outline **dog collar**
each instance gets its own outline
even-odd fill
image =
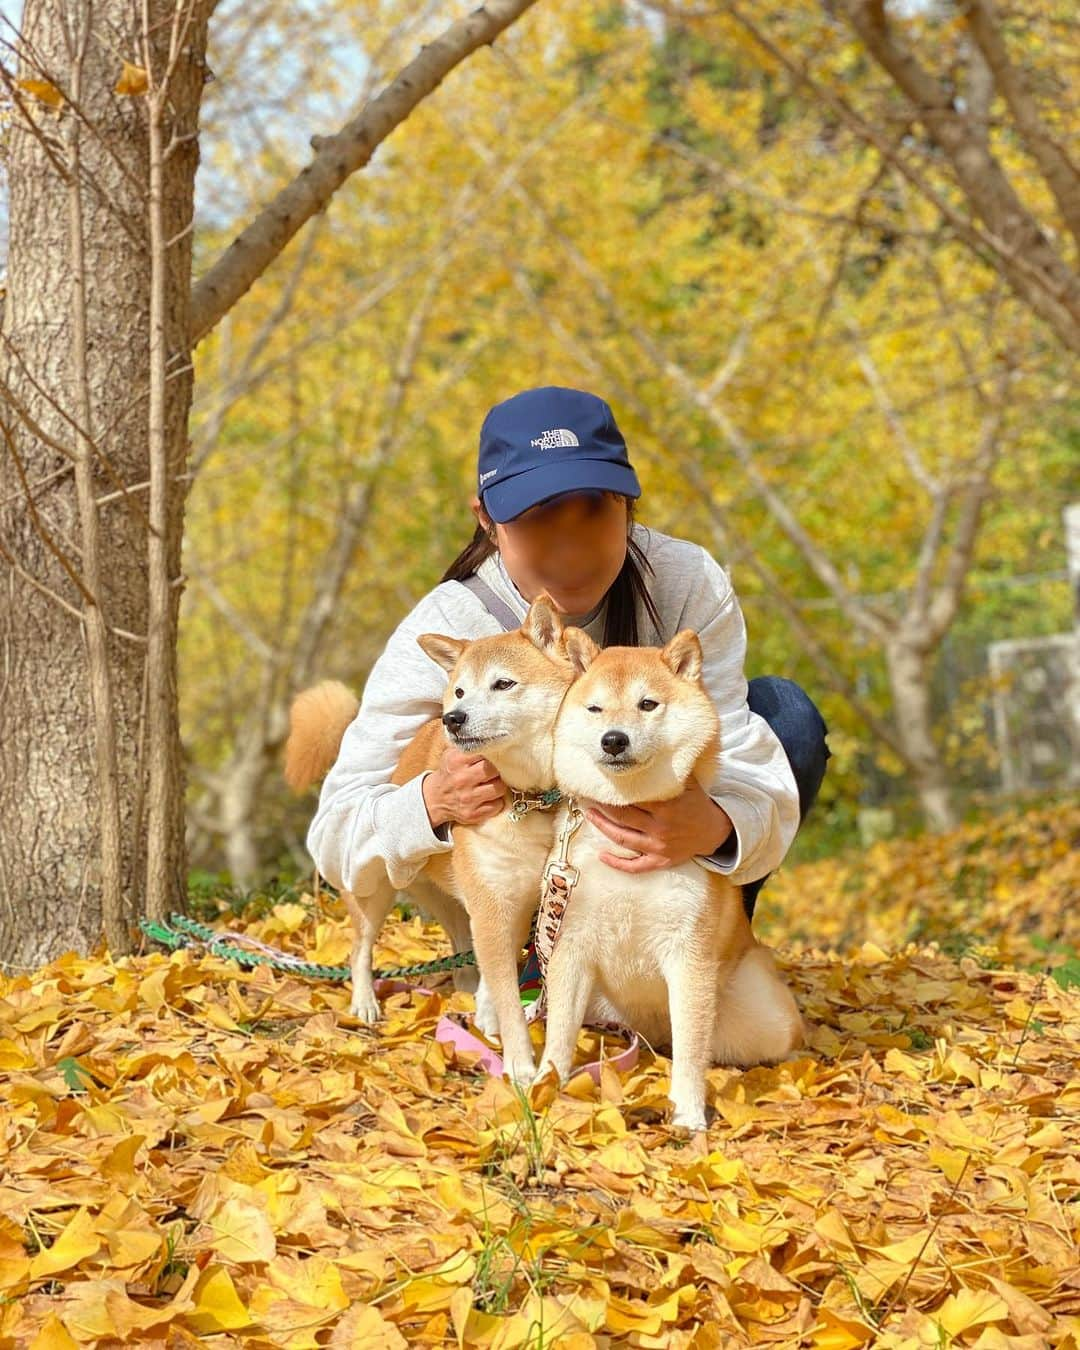
[[[562,799],[562,793],[556,786],[552,788],[530,792],[511,788],[513,802],[509,814],[511,821],[518,822],[531,810],[547,811],[559,804]]]

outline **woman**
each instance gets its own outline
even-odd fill
[[[416,644],[419,633],[434,632],[472,639],[518,626],[534,596],[546,590],[569,622],[583,628],[602,645],[663,645],[682,627],[698,632],[704,651],[703,681],[720,714],[719,775],[707,793],[695,782],[674,801],[589,810],[589,818],[615,843],[638,853],[634,859],[605,855],[608,865],[630,873],[672,866],[693,858],[741,883],[748,917],[765,878],[782,860],[822,781],[827,756],[825,723],[809,698],[793,682],[774,677],[744,680],[746,629],[738,602],[725,571],[700,546],[636,525],[632,510],[641,490],[609,405],[595,395],[559,387],[542,387],[517,394],[492,408],[481,427],[474,538],[437,585],[399,625],[370,672],[358,715],[345,734],[337,761],[326,778],[306,845],[329,883],[363,896],[387,870],[404,886],[432,853],[451,849],[453,823],[476,824],[501,809],[504,787],[485,758],[447,747],[440,768],[396,787],[389,780],[404,747],[425,721],[440,714],[446,674]]]

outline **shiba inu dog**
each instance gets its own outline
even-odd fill
[[[804,1025],[793,997],[777,973],[770,951],[753,939],[737,886],[692,860],[674,868],[626,874],[599,860],[600,852],[630,857],[583,817],[587,804],[625,805],[677,797],[693,775],[705,788],[712,781],[718,751],[718,717],[701,682],[702,652],[697,636],[690,629],[679,633],[663,648],[612,648],[602,651],[578,628],[565,629],[564,650],[578,676],[566,695],[555,728],[554,776],[563,793],[537,929],[537,949],[546,960],[547,1036],[538,1078],[553,1066],[563,1080],[570,1070],[578,1032],[584,1022],[620,1022],[657,1044],[672,1044],[671,1094],[675,1125],[704,1129],[706,1070],[714,1062],[746,1066],[780,1059],[804,1042]],[[557,935],[552,910],[562,912]]]
[[[470,930],[480,976],[477,992],[477,1024],[487,1034],[500,1034],[506,1072],[516,1081],[530,1082],[536,1066],[518,990],[517,956],[527,937],[552,836],[553,730],[557,713],[575,673],[562,652],[563,625],[551,601],[544,595],[534,601],[520,630],[470,641],[429,633],[417,639],[423,650],[449,673],[441,717],[426,723],[405,749],[391,780],[399,785],[438,765],[447,743],[488,758],[508,788],[503,811],[478,825],[454,825],[452,852],[431,855],[409,890],[447,929],[456,950],[467,949]],[[291,708],[291,730],[286,749],[286,780],[298,791],[326,773],[336,757],[344,731],[357,712],[356,699],[342,686],[321,685],[298,695]],[[352,1014],[371,1023],[380,1015],[370,968],[375,938],[394,902],[395,890],[389,878],[373,895],[343,895],[357,933],[352,960]]]

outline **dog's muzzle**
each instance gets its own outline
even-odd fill
[[[602,752],[601,767],[616,770],[631,767],[636,761],[629,756],[630,738],[628,734],[619,730],[609,730],[602,735],[600,742]]]

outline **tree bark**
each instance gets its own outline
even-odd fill
[[[121,942],[145,907],[147,762],[150,752],[164,757],[176,787],[152,848],[165,859],[170,892],[179,906],[185,891],[182,774],[174,682],[184,484],[177,481],[185,459],[191,384],[188,340],[193,192],[208,5],[200,0],[189,6],[184,48],[172,74],[167,130],[172,148],[161,170],[161,227],[165,242],[161,327],[168,368],[168,394],[160,415],[167,467],[159,542],[171,588],[162,618],[171,643],[164,674],[171,694],[153,746],[145,735],[148,625],[148,513],[144,485],[149,480],[150,270],[147,100],[115,93],[123,53],[136,62],[142,51],[142,16],[130,0],[97,0],[76,7],[65,0],[27,0],[22,27],[22,79],[48,79],[67,100],[58,110],[25,96],[11,126],[9,281],[0,337],[0,555],[6,563],[0,619],[0,948],[9,966],[31,968],[67,949],[90,950],[102,931],[101,798],[87,660],[87,632],[103,616],[116,746],[120,830]],[[87,588],[92,543],[79,510],[76,473],[81,454],[94,495],[112,499],[97,507],[99,593]],[[74,293],[71,192],[80,200],[85,298],[85,338],[64,299]],[[174,0],[148,0],[154,60],[165,68]],[[73,118],[81,124],[79,174],[73,181],[55,149]],[[72,104],[73,28],[89,25],[78,100]],[[78,396],[81,367],[85,367],[85,395]]]
[[[429,45],[337,136],[317,141],[315,161],[260,214],[192,291],[191,227],[207,25],[216,0],[26,0],[20,33],[18,81],[0,68],[13,109],[6,132],[11,186],[8,291],[0,328],[0,948],[0,968],[33,969],[65,949],[88,951],[101,934],[107,896],[113,952],[129,947],[137,917],[183,906],[185,896],[184,783],[176,690],[176,650],[193,340],[211,328],[380,142],[456,64],[507,27],[536,0],[490,0]],[[126,93],[117,89],[127,60]]]

